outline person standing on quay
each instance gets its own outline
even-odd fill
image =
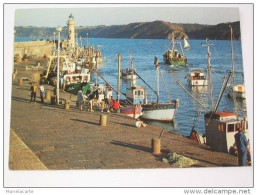
[[[40,88],[40,93],[41,103],[44,103],[45,90],[43,85],[41,81],[40,85],[41,83]]]
[[[31,104],[32,102],[32,98],[35,104],[36,103],[36,99],[37,87],[36,82],[32,82],[31,89],[30,87],[31,91]]]
[[[77,96],[77,104],[80,110],[82,110],[84,101],[84,96],[82,90],[82,88],[78,91]]]
[[[245,135],[243,132],[243,128],[239,128],[238,132],[234,135],[236,147],[238,154],[238,165],[241,166],[247,166],[247,153],[249,150],[249,144]]]

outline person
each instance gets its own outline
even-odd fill
[[[31,89],[30,87],[31,91],[31,103],[33,98],[34,103],[36,103],[36,94],[38,89],[36,83],[37,82],[32,82]]]
[[[82,108],[84,101],[84,96],[82,90],[82,88],[80,88],[77,94],[77,104],[80,110],[82,110]]]
[[[148,124],[146,124],[138,118],[137,117],[135,125],[137,128],[144,127],[147,125]]]
[[[117,101],[114,101],[112,108],[115,112],[118,112],[120,107],[121,107],[120,103],[118,99],[115,100]]]
[[[41,84],[40,87],[40,93],[41,103],[44,103],[45,91],[44,87],[42,83],[39,84]]]
[[[109,89],[106,89],[104,95],[104,100],[106,104],[107,113],[108,112],[110,112],[110,102],[109,93]]]
[[[241,166],[246,166],[247,164],[247,153],[249,150],[249,144],[244,133],[243,134],[243,129],[241,126],[238,131],[234,136],[235,140],[235,148],[237,149],[238,155],[238,165]]]
[[[113,111],[113,106],[115,102],[115,99],[114,101],[113,96],[111,96],[110,103],[111,108]]]

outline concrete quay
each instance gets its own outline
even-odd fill
[[[113,113],[102,113],[97,110],[90,114],[85,106],[83,110],[79,110],[76,106],[76,96],[60,90],[60,98],[63,100],[71,98],[71,109],[65,110],[63,104],[59,105],[51,105],[50,100],[45,100],[45,103],[40,103],[39,92],[37,95],[37,103],[30,103],[30,85],[29,81],[23,81],[22,85],[18,85],[17,79],[34,73],[36,72],[31,70],[25,71],[25,62],[14,65],[18,72],[15,79],[12,84],[11,117],[9,169],[14,170],[46,169],[53,170],[97,169],[124,169],[147,168],[173,168],[177,165],[163,162],[162,158],[167,155],[171,151],[197,161],[192,167],[214,167],[237,166],[237,157],[228,154],[212,151],[207,147],[194,142],[181,136],[164,131],[161,138],[161,155],[153,155],[151,148],[151,138],[158,138],[162,130],[158,127],[152,125],[148,125],[144,128],[136,128],[134,119],[126,117],[121,114]],[[107,114],[107,126],[99,126],[100,114]],[[52,91],[53,87],[48,85],[44,85],[46,90]]]

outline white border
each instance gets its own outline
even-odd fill
[[[8,159],[10,116],[11,95],[10,92],[11,81],[12,47],[13,38],[14,12],[16,8],[38,8],[38,5],[31,5],[25,4],[23,5],[5,5],[4,22],[5,22],[4,31],[4,73],[5,77],[4,96],[4,135],[5,145],[4,162],[5,166],[4,175],[4,187],[206,187],[251,187],[253,184],[253,170],[251,167],[243,168],[203,168],[181,169],[165,169],[145,170],[141,169],[137,170],[107,170],[65,171],[8,171]],[[197,7],[205,6],[218,7],[239,7],[240,15],[242,38],[242,44],[245,79],[247,98],[247,105],[249,124],[249,128],[253,130],[253,92],[252,88],[253,84],[253,45],[252,41],[253,37],[253,5],[245,4],[227,4],[201,5],[197,3]],[[42,5],[45,7],[71,7],[71,5],[54,5]],[[105,7],[106,5],[96,5]],[[122,5],[113,5],[117,7]],[[252,131],[250,135],[252,138]],[[138,7],[141,5],[135,5]]]

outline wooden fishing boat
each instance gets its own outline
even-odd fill
[[[171,49],[167,49],[169,50],[163,54],[163,57],[165,64],[170,65],[186,66],[187,64],[187,59],[184,53],[181,42],[175,42],[174,33],[172,33],[172,42],[171,40],[172,47]],[[190,46],[185,38],[184,39],[184,49],[188,49]],[[179,44],[180,46],[180,52],[175,48],[175,44]]]
[[[143,109],[142,115],[141,118],[147,120],[159,121],[166,122],[171,122],[174,120],[176,113],[177,109],[179,105],[178,98],[177,100],[173,100],[169,102],[164,103],[160,103],[159,100],[159,79],[160,71],[159,60],[155,57],[156,76],[157,84],[157,89],[156,93],[157,97],[157,102],[153,103],[147,103],[142,105]]]

